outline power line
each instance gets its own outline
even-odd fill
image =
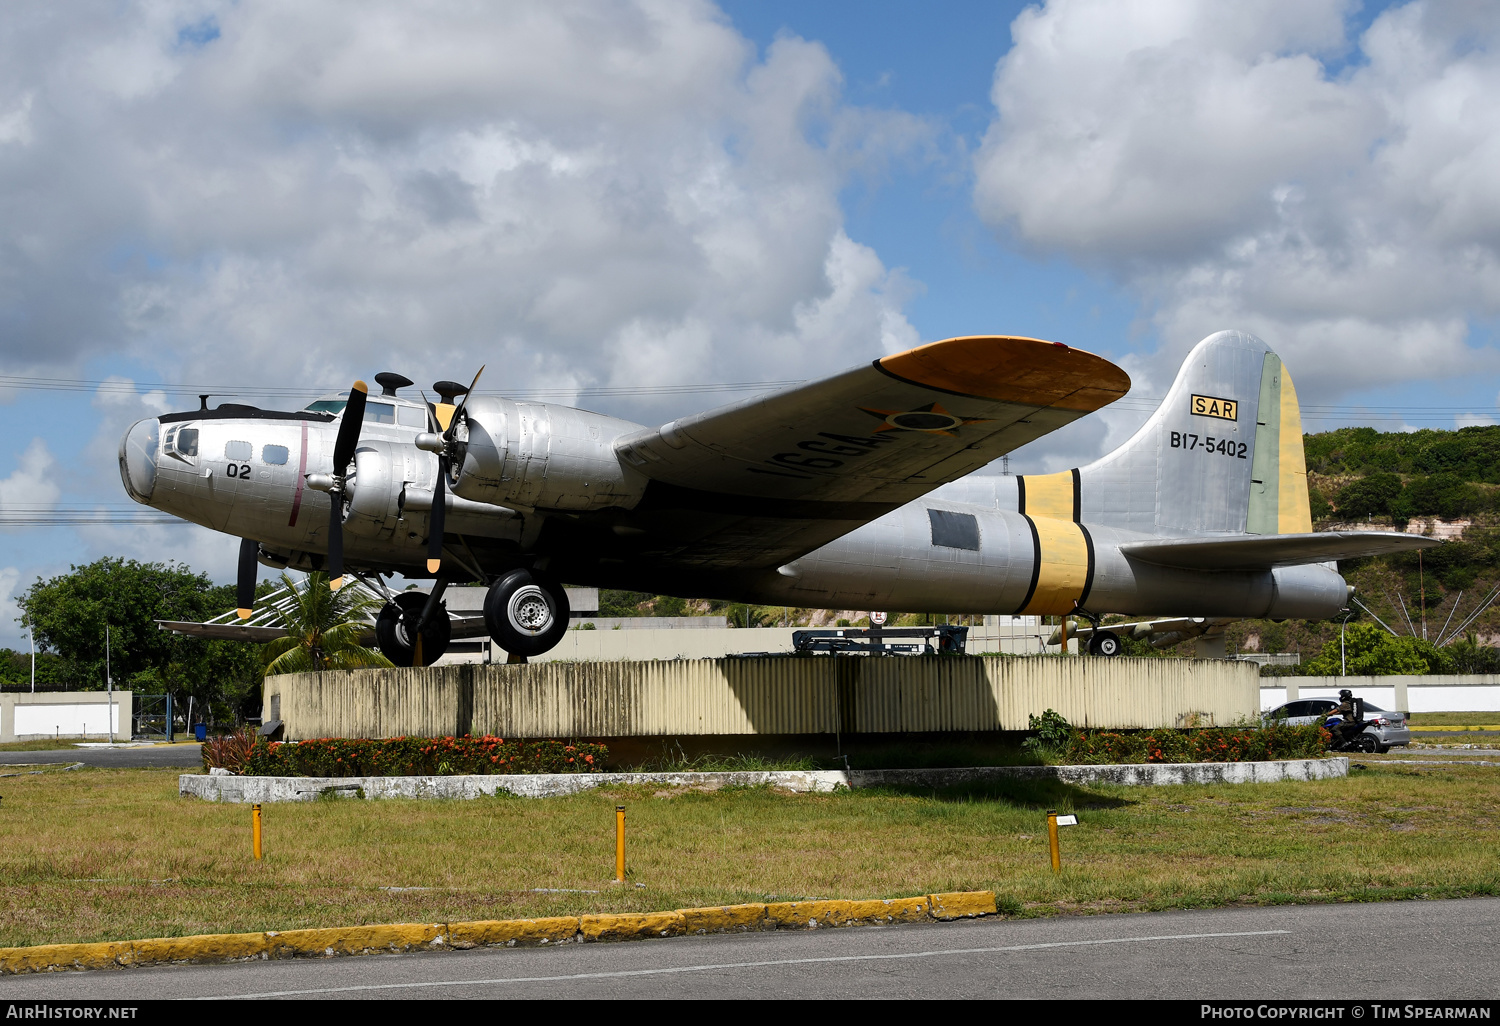
[[[346,392],[349,385],[301,386],[277,385],[254,386],[149,382],[139,382],[117,379],[79,379],[0,375],[0,389],[9,388],[26,391],[55,391],[134,395],[154,392],[191,397],[208,394],[215,398],[257,397],[274,398],[306,398],[317,395]],[[514,398],[536,398],[555,396],[617,397],[739,392],[782,388],[803,383],[801,379],[771,381],[707,383],[668,385],[551,387],[515,389],[477,389],[475,395]]]

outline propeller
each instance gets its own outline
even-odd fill
[[[428,403],[429,418],[435,433],[441,432],[442,445],[438,452],[438,474],[434,490],[433,504],[430,516],[427,567],[429,573],[436,574],[441,566],[445,513],[445,494],[456,428],[460,422],[466,403],[484,370],[483,364],[467,388],[455,382],[445,380],[435,383],[434,387],[443,401],[437,404]],[[453,400],[461,395],[461,399],[455,407]]]
[[[254,602],[257,573],[256,569],[259,543],[249,538],[241,540],[238,564],[237,587],[237,615],[242,620],[250,619]]]
[[[343,584],[343,499],[347,485],[346,478],[348,468],[357,447],[364,416],[368,387],[364,381],[356,379],[351,389],[336,438],[333,456],[333,480],[330,489],[330,513],[328,543],[328,570],[330,589],[336,592]]]

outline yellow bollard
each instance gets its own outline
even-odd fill
[[[625,806],[619,805],[616,809],[616,883],[624,883],[625,879]]]
[[[1047,821],[1052,868],[1055,873],[1060,873],[1060,853],[1058,829],[1058,817],[1055,809],[1049,809],[1047,813]]]
[[[253,805],[252,818],[253,850],[254,860],[262,860],[262,811],[260,802]]]

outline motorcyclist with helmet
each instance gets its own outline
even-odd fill
[[[1365,729],[1366,722],[1359,714],[1363,712],[1363,702],[1355,697],[1350,689],[1342,689],[1339,693],[1340,704],[1325,717],[1324,726],[1334,735],[1335,747],[1341,747],[1347,745]],[[1336,718],[1339,722],[1332,724],[1328,722]]]

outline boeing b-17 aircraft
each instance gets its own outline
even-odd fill
[[[1344,609],[1351,593],[1333,561],[1436,545],[1431,539],[1383,532],[1311,532],[1299,406],[1280,358],[1256,337],[1226,330],[1194,347],[1162,405],[1124,445],[1090,465],[1060,473],[1017,476],[973,475],[1000,457],[1122,397],[1131,385],[1124,371],[1102,358],[1060,343],[1006,336],[954,337],[876,360],[872,364],[652,428],[565,406],[482,396],[456,382],[438,382],[436,404],[400,392],[413,382],[389,371],[375,376],[383,394],[369,397],[364,382],[291,413],[228,404],[139,421],[123,437],[119,457],[124,486],[134,500],[240,539],[239,615],[249,617],[259,564],[327,572],[336,588],[347,569],[388,598],[375,626],[380,648],[397,666],[431,664],[455,634],[440,597],[452,581],[487,584],[482,629],[513,658],[542,654],[560,642],[570,617],[561,582],[799,607],[1045,615],[1168,615],[1186,618],[1325,618]],[[388,591],[382,577],[434,578],[431,594]],[[1096,630],[1089,644],[1095,652],[1118,653],[1117,636]]]

